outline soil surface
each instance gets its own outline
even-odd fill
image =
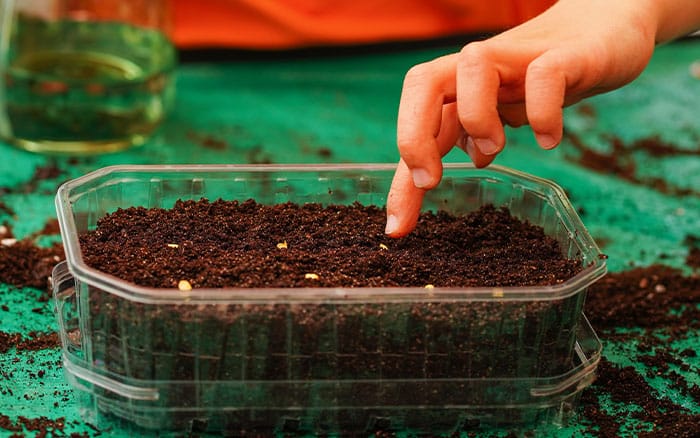
[[[385,213],[382,209],[358,205],[323,207],[317,204],[263,206],[251,200],[245,201],[179,201],[172,209],[131,208],[119,210],[100,219],[96,231],[81,236],[80,242],[85,262],[92,267],[140,285],[163,288],[182,287],[183,280],[193,287],[342,287],[433,286],[437,287],[554,285],[569,279],[582,269],[580,261],[565,259],[556,240],[546,236],[541,228],[512,217],[507,210],[488,206],[466,216],[426,213],[421,216],[416,231],[403,239],[394,240],[384,235]]]

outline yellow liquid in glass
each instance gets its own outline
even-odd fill
[[[62,21],[50,23],[20,18],[11,41],[8,66],[5,76],[5,108],[9,131],[5,135],[10,141],[26,149],[39,152],[92,153],[120,150],[144,142],[160,123],[172,102],[174,91],[173,71],[175,64],[175,50],[168,38],[158,31],[112,22],[88,22]]]

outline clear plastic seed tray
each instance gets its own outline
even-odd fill
[[[551,182],[498,166],[481,169],[455,164],[446,167],[442,184],[427,195],[423,208],[464,214],[485,205],[507,206],[513,215],[539,226],[558,240],[565,256],[581,261],[583,271],[560,285],[537,287],[455,288],[396,288],[196,289],[191,291],[143,288],[84,265],[77,236],[95,228],[98,218],[117,209],[136,206],[169,208],[179,199],[252,199],[268,205],[281,202],[385,205],[394,165],[164,166],[118,166],[105,168],[63,184],[55,199],[67,260],[53,271],[55,306],[60,326],[66,375],[77,391],[85,418],[100,427],[116,426],[138,434],[163,431],[237,434],[251,432],[363,433],[378,430],[404,430],[420,433],[447,433],[482,425],[561,424],[577,402],[580,391],[592,381],[602,346],[582,313],[586,289],[606,272],[605,260],[561,190]]]

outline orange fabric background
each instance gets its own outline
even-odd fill
[[[296,47],[359,44],[386,41],[414,40],[474,32],[503,30],[520,23],[538,14],[555,2],[555,0],[200,0],[172,0],[174,24],[173,39],[179,47],[231,47],[257,49],[279,49]]]

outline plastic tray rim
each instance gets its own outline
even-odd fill
[[[562,188],[552,181],[502,166],[492,165],[485,169],[477,169],[470,163],[445,163],[445,169],[472,169],[487,173],[491,172],[526,180],[543,186],[552,191],[553,199],[575,228],[579,238],[593,254],[599,254],[579,274],[560,284],[547,286],[526,287],[434,288],[427,294],[424,287],[368,288],[200,288],[182,292],[176,288],[152,288],[136,285],[90,267],[82,261],[76,227],[71,214],[71,191],[92,180],[120,172],[155,173],[198,172],[217,173],[244,172],[297,172],[372,171],[393,171],[396,165],[384,163],[361,164],[234,165],[117,165],[105,167],[64,183],[56,194],[55,203],[69,271],[78,280],[104,291],[128,300],[148,304],[200,304],[243,303],[248,304],[276,302],[285,303],[417,302],[462,301],[527,301],[560,300],[575,295],[607,273],[606,260],[574,210],[570,205]]]

